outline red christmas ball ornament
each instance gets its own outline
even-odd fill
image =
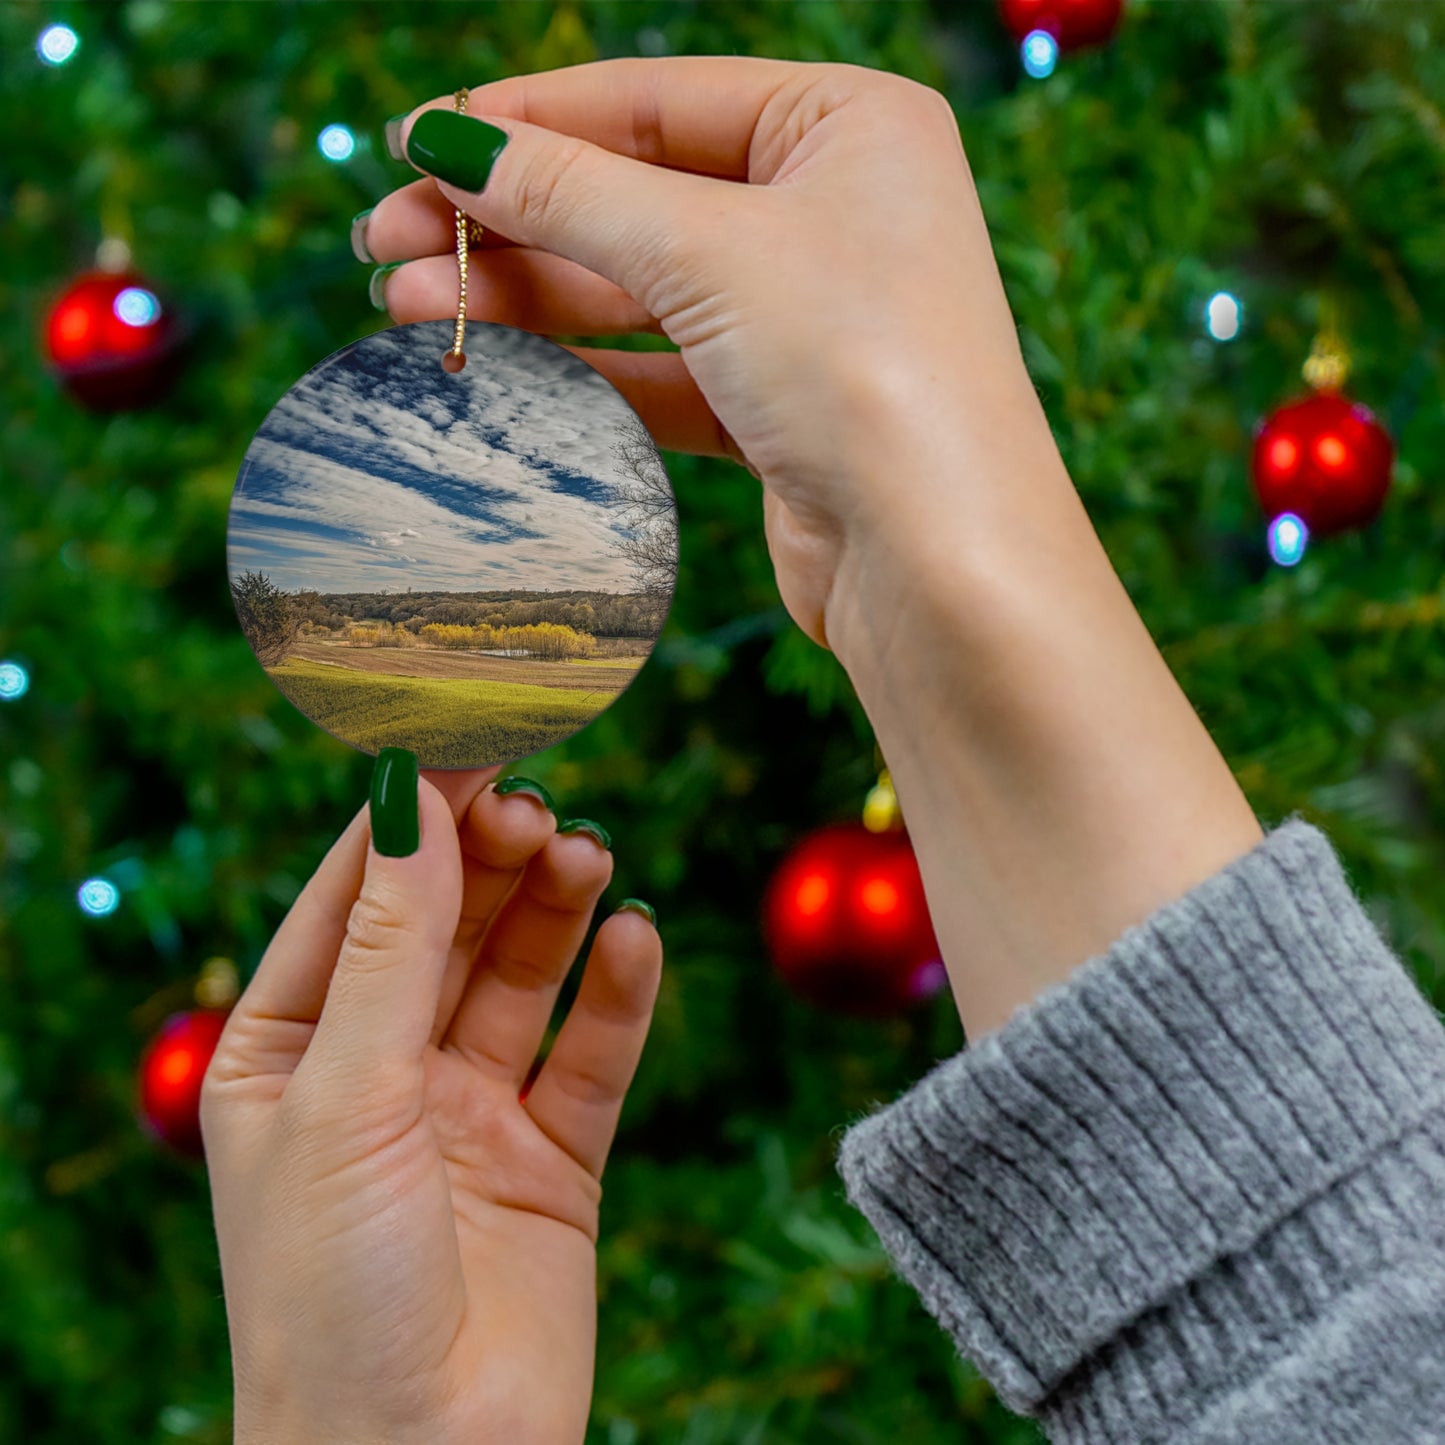
[[[1287,511],[1301,517],[1312,535],[1322,536],[1368,525],[1379,515],[1389,489],[1395,449],[1389,435],[1369,409],[1334,392],[1321,391],[1278,407],[1257,429],[1252,454],[1252,480],[1259,503],[1270,520]]]
[[[179,352],[180,330],[175,317],[145,279],[132,272],[94,271],[81,276],[57,299],[45,323],[45,350],[50,363],[72,396],[94,410],[107,411],[141,407],[157,399],[174,378]]]
[[[905,831],[872,832],[861,824],[839,823],[809,834],[785,859],[771,880],[764,902],[764,932],[777,972],[798,995],[835,1012],[863,1018],[901,1013],[937,993],[947,981],[927,907],[917,863]]]
[[[205,1157],[199,1117],[201,1086],[229,1014],[229,1010],[204,1008],[170,1015],[146,1049],[139,1066],[138,1115],[145,1129],[180,1152],[198,1158]]]
[[[1020,44],[1033,32],[1041,30],[1053,36],[1061,51],[1073,50],[1108,41],[1116,29],[1122,14],[1124,0],[998,0],[1001,20]]]

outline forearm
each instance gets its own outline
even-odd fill
[[[976,1039],[1150,914],[1256,845],[1262,831],[1225,761],[1170,672],[1100,545],[1032,394],[1003,399],[986,440],[939,419],[959,412],[919,399],[904,440],[899,427],[875,427],[859,464],[888,470],[892,502],[845,551],[828,614],[829,642],[850,674],[886,758],[920,865],[935,929],[966,1032]]]

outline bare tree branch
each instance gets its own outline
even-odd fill
[[[654,441],[640,420],[634,416],[621,428],[612,450],[626,479],[615,484],[608,504],[616,510],[627,535],[619,541],[619,551],[630,564],[634,587],[653,618],[656,631],[660,631],[674,589],[679,560],[677,511],[673,493]]]

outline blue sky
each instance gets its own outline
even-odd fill
[[[619,515],[602,504],[621,474],[609,449],[632,413],[614,389],[580,359],[538,336],[486,323],[469,323],[464,344],[468,365],[455,376],[442,371],[439,358],[453,340],[451,321],[391,327],[340,351],[302,378],[267,415],[245,455],[230,511],[227,560],[232,575],[260,570],[285,591],[309,588],[324,592],[483,590],[500,588],[630,590],[629,567],[617,553]]]

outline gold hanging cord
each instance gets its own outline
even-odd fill
[[[467,309],[468,259],[469,245],[480,245],[484,232],[482,225],[459,209],[455,211],[456,244],[459,280],[459,301],[452,348],[442,356],[442,366],[450,373],[458,372],[467,364],[463,346]],[[469,97],[468,88],[460,88],[454,94],[454,109],[460,114],[466,114]]]

